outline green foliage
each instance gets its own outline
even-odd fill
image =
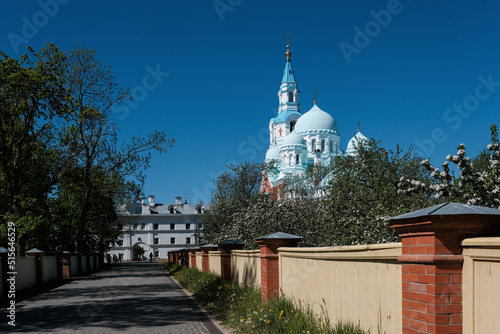
[[[259,197],[260,186],[264,164],[247,161],[237,166],[229,165],[228,170],[219,176],[214,182],[215,188],[212,194],[212,198],[210,210],[204,214],[203,222],[204,228],[202,242],[207,242],[232,239],[235,234],[232,234],[233,224],[233,214],[241,210],[245,210],[253,204]]]
[[[413,152],[411,148],[404,153],[397,147],[395,152],[381,147],[378,142],[371,140],[366,147],[360,145],[356,157],[351,156],[339,157],[333,170],[328,195],[328,209],[330,216],[335,223],[330,232],[331,243],[336,245],[383,243],[397,241],[398,237],[385,220],[390,217],[423,208],[429,205],[429,197],[422,193],[398,194],[398,185],[401,178],[410,178],[424,184],[428,184],[429,180],[420,164],[420,159]]]
[[[35,247],[48,251],[59,250],[102,251],[121,234],[117,227],[118,209],[139,195],[144,179],[143,171],[149,166],[150,151],[155,150],[162,153],[173,145],[174,139],[167,139],[164,132],[155,131],[142,138],[134,138],[122,144],[117,143],[117,129],[112,120],[111,108],[116,104],[131,99],[127,91],[117,87],[108,67],[102,65],[96,57],[96,51],[77,46],[70,52],[60,51],[53,43],[37,53],[30,49],[30,54],[21,56],[22,60],[15,60],[0,52],[0,235],[4,235],[7,221],[15,221],[17,230],[18,252],[22,253],[25,247]]]
[[[234,184],[246,186],[235,177],[216,180],[217,188],[214,198],[215,205],[211,206],[210,211],[204,218],[205,225],[204,230],[206,242],[215,243],[225,240],[232,239],[245,242],[247,248],[257,248],[255,238],[278,231],[303,237],[300,246],[325,246],[392,242],[398,240],[396,233],[389,228],[386,218],[428,206],[430,202],[429,196],[424,193],[398,194],[398,184],[401,178],[410,178],[426,184],[431,183],[419,161],[410,148],[407,152],[401,151],[398,146],[395,152],[382,148],[376,141],[372,141],[365,146],[360,147],[356,157],[350,156],[338,157],[333,164],[325,166],[310,166],[304,174],[297,177],[290,177],[285,180],[284,198],[276,201],[267,196],[252,195],[245,203],[232,204],[230,191],[220,200],[219,191],[234,188]],[[245,164],[235,167],[231,170],[254,169],[250,174],[260,174],[264,168],[260,165]]]
[[[400,185],[400,193],[424,193],[437,202],[448,201],[465,203],[473,205],[481,205],[496,208],[500,208],[500,145],[498,141],[498,137],[497,126],[493,124],[490,128],[491,134],[491,142],[486,149],[481,152],[473,159],[467,156],[465,147],[462,143],[458,146],[456,155],[449,155],[445,158],[448,160],[442,163],[442,171],[438,168],[433,167],[428,160],[423,160],[421,163],[432,181],[429,185],[415,183],[414,179],[408,178],[402,179]],[[449,162],[455,164],[459,172],[459,176],[455,177],[450,171]]]
[[[252,287],[241,286],[231,283],[224,283],[220,276],[210,273],[202,273],[198,269],[184,268],[174,274],[175,278],[184,288],[193,293],[196,299],[205,307],[216,315],[221,321],[234,329],[238,333],[274,333],[278,334],[287,333],[314,333],[337,334],[361,334],[365,333],[359,326],[347,323],[332,325],[325,314],[318,318],[307,306],[295,305],[285,297],[269,301],[266,305],[262,303],[260,290]]]

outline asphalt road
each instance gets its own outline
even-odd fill
[[[159,263],[137,262],[129,262],[120,264],[92,275],[79,278],[59,287],[16,303],[16,327],[7,325],[6,309],[2,307],[0,326],[0,332],[39,333],[170,333],[188,334],[223,333],[175,281],[164,272]]]

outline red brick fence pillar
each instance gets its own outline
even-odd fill
[[[59,279],[65,280],[66,279],[70,279],[71,277],[71,253],[67,251],[63,251],[63,252],[57,255],[58,267],[58,273]]]
[[[389,219],[390,226],[396,230],[402,239],[402,254],[398,259],[402,264],[402,333],[462,333],[462,272],[463,260],[461,242],[464,238],[482,235],[500,235],[500,210],[455,203],[445,203],[396,217]]]
[[[202,272],[209,272],[209,251],[216,251],[218,248],[218,246],[213,244],[205,244],[207,245],[200,246],[200,247],[202,254]]]
[[[279,297],[280,288],[279,285],[279,260],[278,247],[296,247],[302,238],[302,237],[297,236],[280,232],[271,234],[257,238],[256,241],[260,248],[261,270],[261,297],[263,302],[266,302],[271,299]]]
[[[231,251],[235,249],[243,249],[245,243],[232,240],[228,240],[218,244],[221,254],[221,275],[222,279],[226,282],[231,282]]]
[[[189,248],[190,254],[190,266],[191,268],[195,268],[197,267],[196,258],[196,253],[201,250],[200,249],[199,247]]]

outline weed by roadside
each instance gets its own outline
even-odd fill
[[[223,282],[220,276],[213,273],[203,273],[197,269],[189,268],[182,268],[175,264],[166,263],[165,267],[185,289],[193,293],[196,299],[206,308],[225,324],[235,329],[237,333],[273,333],[277,334],[290,333],[313,333],[336,334],[366,334],[359,326],[348,323],[331,324],[326,316],[316,317],[308,307],[300,305],[294,305],[290,300],[283,298],[272,300],[266,304],[262,303],[260,289]]]

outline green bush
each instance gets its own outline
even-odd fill
[[[272,300],[266,304],[262,303],[260,289],[223,282],[220,276],[213,273],[202,273],[198,269],[184,268],[174,273],[175,277],[182,286],[192,293],[199,302],[225,324],[235,329],[237,333],[274,333],[278,334],[287,333],[314,333],[337,334],[364,334],[365,332],[357,325],[346,323],[332,325],[326,316],[316,317],[308,307],[299,305],[294,305],[289,299],[283,298]]]

